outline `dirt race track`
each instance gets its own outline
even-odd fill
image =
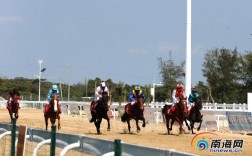
[[[195,135],[191,134],[186,130],[187,134],[178,135],[178,127],[174,125],[173,132],[172,130],[173,135],[168,135],[164,124],[147,124],[145,128],[140,127],[142,129],[140,133],[136,132],[135,122],[132,119],[131,124],[133,133],[127,133],[127,124],[122,122],[118,119],[115,120],[111,119],[111,131],[106,131],[107,126],[106,120],[102,121],[101,129],[102,135],[96,135],[96,130],[94,124],[89,122],[88,116],[79,117],[75,116],[69,116],[62,114],[61,117],[61,125],[62,129],[57,131],[59,132],[75,134],[79,134],[91,136],[98,138],[102,138],[110,140],[119,139],[124,142],[135,144],[144,145],[151,147],[169,149],[174,149],[180,151],[196,154],[203,155],[216,155],[221,153],[212,153],[206,150],[201,151],[192,147],[191,142]],[[41,129],[45,129],[45,125],[44,120],[43,113],[41,109],[19,109],[19,118],[17,121],[17,125],[22,125],[35,128]],[[242,153],[223,153],[221,154],[228,155],[251,155],[252,151],[252,136],[239,133],[233,134],[227,131],[222,130],[222,132],[213,132],[222,138],[220,140],[243,140],[243,146]],[[3,108],[0,108],[0,123],[9,123],[10,121],[7,109]],[[51,125],[49,122],[49,132]],[[196,133],[204,132],[202,131],[198,132],[195,130]]]

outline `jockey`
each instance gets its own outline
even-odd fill
[[[60,97],[60,93],[57,85],[52,85],[51,89],[48,91],[47,99],[49,103],[45,106],[45,109],[46,109],[46,108],[49,104],[52,99],[52,95],[56,94],[58,98],[58,101]],[[61,113],[61,110],[59,106],[59,113]],[[45,111],[47,110],[45,110],[43,110]]]
[[[200,98],[200,96],[197,91],[196,87],[195,86],[192,90],[191,94],[189,95],[188,102],[188,109],[189,111],[192,105],[193,107],[193,105],[197,98]],[[202,118],[201,112],[200,115]]]
[[[195,86],[192,90],[191,94],[189,95],[188,102],[188,108],[189,110],[197,98],[201,97],[200,96],[197,92],[197,90]]]
[[[109,90],[107,86],[106,85],[105,81],[101,81],[100,85],[96,88],[95,93],[95,99],[93,100],[97,101],[102,97],[102,93],[105,92],[107,92],[108,93],[108,97],[109,95]]]
[[[90,111],[91,109],[91,114],[95,112],[96,104],[97,106],[97,101],[101,99],[102,95],[103,92],[107,92],[108,97],[109,95],[109,90],[107,86],[106,85],[105,81],[101,81],[100,85],[96,88],[95,93],[94,101],[91,102]],[[90,123],[94,122],[95,120],[95,118],[93,114],[91,120],[90,118]]]
[[[131,101],[131,105],[134,105],[136,101],[137,98],[143,98],[143,99],[145,103],[146,97],[144,93],[141,89],[139,85],[136,85],[134,90],[132,90],[131,94],[130,92],[129,100]]]
[[[14,94],[16,97],[18,101],[20,98],[20,94],[17,89],[14,88],[13,91],[10,91],[8,96],[9,100],[7,102],[7,107],[6,105],[7,109],[11,109],[12,107],[11,108],[11,103],[13,100]],[[18,104],[18,109],[20,109],[19,102]]]
[[[48,91],[47,99],[49,103],[51,101],[51,97],[54,93],[55,94],[58,96],[58,100],[60,97],[60,93],[58,88],[57,85],[52,85],[51,89]]]
[[[168,113],[170,113],[174,112],[175,108],[176,107],[174,107],[176,103],[179,103],[179,97],[183,95],[185,96],[185,93],[183,88],[183,84],[182,83],[178,83],[176,89],[173,90],[172,95],[172,107],[170,112],[170,109]]]

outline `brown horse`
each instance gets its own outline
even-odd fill
[[[20,108],[18,101],[19,97],[20,96],[14,95],[13,94],[12,101],[8,101],[7,103],[7,107],[10,117],[12,123],[12,119],[14,118],[18,119],[19,116],[18,111]]]
[[[142,98],[138,98],[136,103],[132,106],[131,103],[128,103],[125,107],[125,111],[121,118],[122,123],[127,121],[129,133],[131,132],[130,120],[133,119],[136,121],[137,130],[138,134],[141,130],[138,124],[139,120],[142,120],[143,122],[142,127],[145,127],[146,125],[144,115],[144,108],[143,103],[144,105],[144,101]]]
[[[110,120],[107,113],[108,111],[108,107],[109,97],[107,92],[103,92],[102,95],[102,96],[97,102],[93,101],[91,104],[90,109],[92,117],[92,120],[91,118],[90,122],[94,122],[95,126],[96,126],[97,134],[101,134],[100,129],[100,125],[102,121],[102,117],[103,118],[107,120],[108,128],[107,126],[107,131],[110,131]]]
[[[179,128],[180,131],[179,134],[182,134],[183,130],[184,132],[183,125],[183,121],[184,121],[187,114],[187,108],[186,110],[187,102],[187,97],[181,96],[178,104],[177,102],[174,107],[175,107],[175,109],[173,113],[169,113],[169,110],[173,107],[170,105],[165,105],[162,110],[163,117],[166,123],[167,131],[168,131],[168,135],[170,135],[170,131],[172,130],[172,126],[175,120],[176,121],[178,122],[180,127]],[[169,128],[170,122],[171,119],[171,125]]]
[[[52,98],[49,104],[45,106],[44,117],[45,118],[46,130],[48,129],[48,120],[50,117],[51,124],[54,125],[56,121],[57,118],[58,120],[58,129],[61,129],[60,120],[60,107],[58,97],[55,93],[53,96],[52,94]]]
[[[186,123],[186,125],[188,125],[186,120],[188,120],[190,122],[190,126],[192,134],[196,134],[193,132],[194,126],[194,124],[195,122],[200,123],[197,129],[197,131],[199,131],[201,127],[201,124],[203,120],[202,117],[203,119],[203,115],[201,115],[200,111],[202,108],[202,102],[200,97],[196,99],[194,104],[189,111],[189,115],[187,116],[185,121]]]

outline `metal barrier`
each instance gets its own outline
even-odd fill
[[[111,155],[122,156],[120,155],[127,156],[132,156],[136,155],[141,156],[161,156],[165,155],[170,156],[178,155],[183,156],[191,156],[195,154],[193,154],[182,152],[171,150],[156,148],[149,147],[121,142],[119,139],[112,141],[103,139],[99,139],[83,135],[77,135],[62,133],[50,132],[43,130],[28,128],[27,132],[28,140],[34,142],[38,143],[36,147],[33,151],[33,155],[37,155],[37,152],[42,145],[51,143],[51,147],[50,152],[51,155],[55,155],[55,147],[59,147],[63,149],[60,154],[62,156],[66,154],[69,149],[78,150],[79,152],[83,152],[92,154],[97,155],[107,155],[105,156]],[[11,124],[6,124],[0,123],[0,129],[1,129],[0,133],[4,133],[4,131],[14,131]],[[19,126],[16,127],[19,129]]]

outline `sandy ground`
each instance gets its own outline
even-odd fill
[[[172,135],[167,135],[165,124],[147,124],[145,128],[141,127],[141,132],[137,134],[134,120],[131,121],[132,133],[129,134],[127,131],[127,124],[122,122],[118,119],[115,120],[111,119],[111,131],[107,131],[107,125],[106,120],[102,121],[101,129],[102,135],[96,135],[96,131],[95,127],[93,123],[89,123],[89,116],[84,115],[83,117],[73,116],[69,116],[62,114],[61,117],[61,125],[62,129],[58,131],[61,132],[75,134],[79,134],[91,136],[98,138],[102,138],[110,140],[121,139],[122,142],[144,145],[151,147],[169,149],[174,149],[180,151],[196,154],[203,155],[217,155],[209,152],[208,150],[201,151],[191,146],[191,142],[195,135],[191,134],[186,130],[186,134],[178,135],[178,126],[175,125],[172,132]],[[44,120],[43,113],[41,109],[20,109],[19,113],[20,117],[17,121],[17,125],[22,125],[35,128],[41,129],[45,129],[45,125]],[[252,136],[238,133],[232,134],[226,130],[222,130],[222,132],[213,132],[216,134],[223,140],[243,140],[243,146],[242,153],[227,153],[230,155],[251,155],[252,151]],[[10,121],[7,109],[3,108],[0,108],[0,123],[9,123]],[[198,134],[203,131],[194,131]],[[49,131],[51,126],[49,122]]]

